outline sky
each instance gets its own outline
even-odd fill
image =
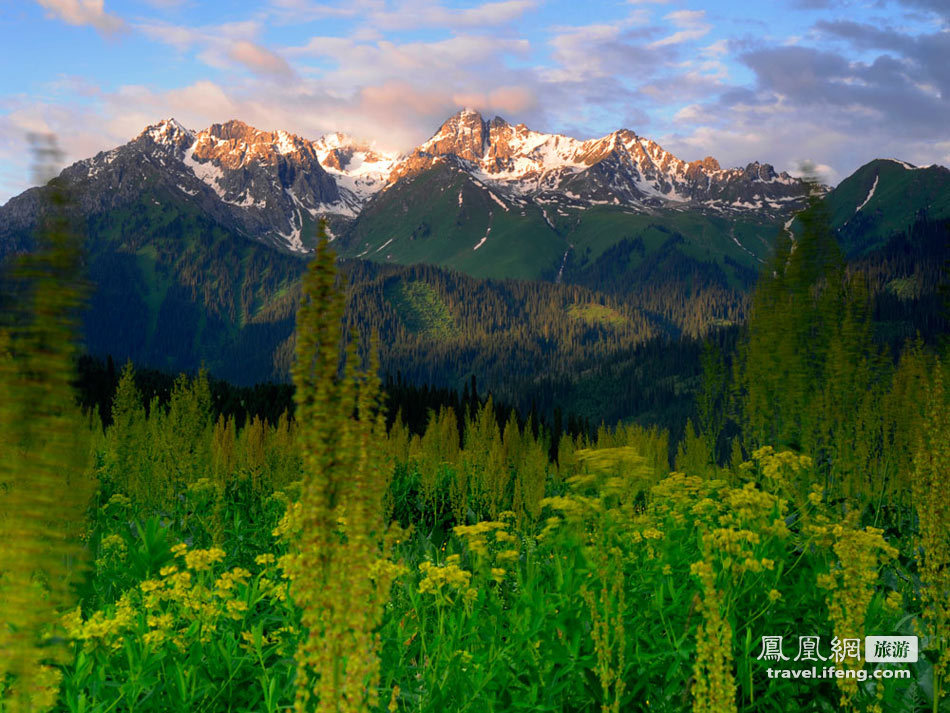
[[[55,133],[66,165],[131,140],[147,126],[169,116],[196,130],[235,117],[263,130],[284,129],[311,139],[339,130],[376,143],[383,150],[408,150],[429,137],[455,110],[469,108],[538,130],[589,139],[625,127],[652,139],[686,161],[713,155],[725,168],[758,160],[795,173],[807,160],[833,185],[874,157],[896,157],[918,165],[950,164],[950,0],[762,0],[752,3],[717,0],[494,0],[486,2],[439,0],[228,0],[0,0],[0,204],[31,185],[29,132]]]

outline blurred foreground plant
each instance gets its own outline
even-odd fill
[[[93,487],[84,467],[88,454],[86,435],[72,390],[78,312],[86,290],[80,276],[80,241],[69,225],[67,190],[55,179],[44,190],[48,203],[44,222],[37,236],[37,250],[20,258],[11,274],[18,293],[18,310],[6,331],[0,330],[0,543],[0,689],[0,708],[13,712],[47,710],[55,701],[60,673],[50,666],[61,659],[65,650],[53,626],[58,612],[68,604],[81,559],[80,527]],[[56,150],[50,138],[35,145],[40,162],[52,160]]]

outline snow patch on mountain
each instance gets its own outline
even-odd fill
[[[285,240],[289,249],[294,252],[303,253],[307,252],[306,248],[303,244],[301,237],[303,224],[302,216],[299,210],[295,210],[291,213],[290,224],[290,231],[286,234],[281,231],[277,231],[277,234]]]
[[[266,202],[259,202],[251,195],[249,190],[246,190],[240,201],[233,201],[221,198],[226,203],[241,207],[260,207],[262,208],[266,206]]]
[[[870,201],[874,194],[878,185],[879,175],[875,175],[874,181],[867,196],[861,204],[855,209],[855,214],[859,211]]]
[[[289,154],[295,152],[297,149],[296,145],[291,136],[285,131],[281,130],[277,132],[278,140],[276,147],[276,150],[283,155]]]
[[[886,159],[887,160],[898,164],[908,170],[916,170],[918,167],[904,161],[897,159],[891,158]]]
[[[477,251],[483,245],[484,245],[488,238],[491,231],[491,227],[489,226],[486,231],[486,233],[480,240],[473,248],[473,251]]]
[[[162,146],[175,145],[183,139],[194,139],[194,133],[180,124],[175,118],[169,118],[161,121],[154,125],[147,127],[139,136],[147,136],[155,143]]]
[[[503,208],[506,212],[509,211],[509,207],[496,195],[492,191],[488,191],[489,195],[493,201]]]
[[[202,162],[200,162],[194,158],[194,153],[201,139],[194,142],[190,148],[186,150],[182,160],[185,165],[191,170],[198,179],[213,189],[217,195],[223,199],[225,192],[220,186],[220,181],[224,176],[224,172],[210,160]]]
[[[365,203],[386,186],[393,167],[400,158],[400,154],[378,150],[373,144],[359,141],[343,133],[326,134],[311,145],[323,169],[333,177],[341,194],[341,202],[327,208],[332,212],[354,218],[360,211]]]

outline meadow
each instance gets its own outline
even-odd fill
[[[323,242],[306,275],[297,321],[294,412],[277,420],[215,418],[206,375],[179,378],[168,402],[143,403],[131,364],[123,371],[108,424],[75,406],[72,393],[74,313],[82,288],[66,229],[51,226],[48,248],[22,269],[31,289],[23,321],[3,334],[2,348],[0,621],[0,709],[12,711],[133,712],[238,711],[540,712],[621,711],[946,711],[950,654],[949,405],[946,366],[935,351],[911,343],[895,364],[867,346],[859,280],[829,268],[820,229],[775,256],[782,276],[760,286],[741,353],[729,359],[708,351],[696,425],[672,448],[666,431],[627,423],[551,443],[550,430],[514,415],[500,421],[489,396],[469,412],[433,411],[423,433],[411,433],[397,413],[387,427],[372,344],[363,349],[342,335],[343,296],[335,285],[334,257]],[[919,636],[920,659],[907,665],[869,662],[832,646],[868,635]],[[826,679],[771,677],[768,668],[804,669],[799,636],[820,636],[819,653],[844,674]],[[768,661],[766,640],[780,635],[788,661]]]

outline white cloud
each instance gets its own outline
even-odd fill
[[[101,33],[107,35],[118,33],[127,29],[125,21],[120,18],[105,11],[103,0],[37,0],[38,4],[46,9],[49,15],[72,25],[81,26],[90,25]]]
[[[713,57],[719,57],[728,54],[728,40],[720,39],[702,48],[701,53],[706,56]]]
[[[690,104],[685,106],[675,113],[673,117],[674,122],[681,123],[692,123],[705,120],[705,113],[701,104]]]
[[[201,61],[215,68],[226,69],[236,64],[256,74],[290,76],[295,73],[286,60],[275,52],[254,41],[255,36],[260,32],[260,26],[256,21],[228,23],[212,27],[196,28],[157,22],[142,22],[135,27],[148,37],[176,48],[181,53],[196,48],[202,49],[197,56]]]
[[[227,56],[245,66],[253,72],[261,74],[292,75],[293,71],[285,60],[270,50],[246,40],[240,40],[233,43],[227,50]]]
[[[655,48],[678,44],[703,37],[711,31],[712,26],[704,22],[705,16],[705,10],[679,10],[667,14],[663,18],[670,21],[675,27],[679,28],[676,32],[652,43],[650,46]]]
[[[792,165],[788,170],[788,174],[798,177],[815,176],[820,183],[831,185],[836,185],[843,177],[833,168],[826,164],[817,162],[808,158],[804,158],[791,161]]]
[[[312,37],[305,46],[286,48],[283,52],[287,57],[303,59],[310,57],[335,60],[338,66],[330,71],[319,71],[319,79],[325,86],[351,92],[361,86],[370,86],[393,80],[405,81],[413,85],[433,85],[463,88],[467,86],[478,89],[516,77],[519,73],[506,66],[505,60],[508,55],[525,56],[530,48],[527,40],[499,37],[488,38],[472,35],[458,35],[447,39],[428,42],[414,42],[398,43],[386,40],[366,42],[356,41],[350,38],[328,37]]]
[[[391,9],[381,9],[367,13],[367,22],[378,29],[393,30],[416,29],[422,27],[444,27],[459,30],[481,27],[492,27],[511,23],[538,6],[538,0],[505,0],[485,3],[469,8],[450,8],[433,0],[401,0]]]

